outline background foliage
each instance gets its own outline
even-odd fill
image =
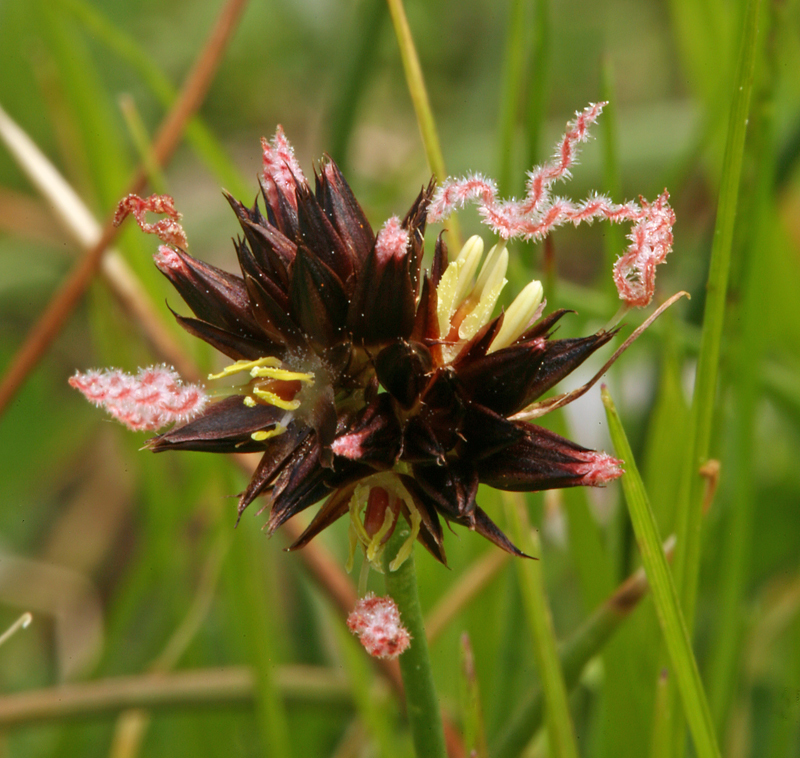
[[[194,454],[155,456],[138,451],[145,438],[110,424],[65,383],[75,368],[114,365],[128,370],[160,360],[135,320],[99,277],[0,421],[0,629],[29,609],[35,623],[0,647],[0,747],[12,756],[253,755],[411,755],[398,699],[344,631],[338,610],[279,534],[268,541],[249,511],[234,533],[234,494],[246,479],[228,460]],[[677,217],[674,251],[658,279],[659,293],[689,290],[693,300],[677,305],[629,351],[608,378],[663,537],[674,530],[715,219],[740,39],[745,25],[745,3],[722,0],[408,1],[407,8],[449,172],[482,171],[497,177],[506,193],[521,191],[525,170],[546,157],[568,118],[589,101],[612,100],[564,193],[577,199],[598,188],[618,200],[670,190]],[[721,750],[725,756],[800,756],[800,373],[800,220],[800,2],[762,0],[751,106],[731,254],[731,269],[710,455],[720,463],[719,487],[704,518],[693,642]],[[255,195],[261,137],[283,124],[305,169],[325,151],[340,163],[374,225],[406,209],[429,175],[388,12],[382,0],[272,0],[249,4],[193,128],[159,181],[176,198],[195,255],[233,270],[235,221],[218,190],[221,184],[246,201]],[[0,104],[46,153],[102,223],[125,191],[139,157],[133,122],[152,136],[220,10],[217,1],[4,0],[0,7]],[[542,572],[557,637],[572,654],[570,706],[581,756],[678,756],[685,747],[680,719],[668,719],[666,650],[650,599],[603,617],[609,634],[586,636],[587,618],[640,563],[620,486],[597,492],[565,492],[527,498],[528,518],[538,529]],[[462,530],[447,537],[450,572],[417,551],[422,604],[430,617],[456,604],[432,645],[435,679],[449,724],[480,750],[484,731],[491,755],[547,755],[548,742],[528,710],[519,730],[510,714],[529,703],[539,679],[522,599],[525,579],[486,542]],[[7,366],[29,328],[80,252],[5,149],[0,149],[0,366]],[[550,248],[512,244],[511,297],[533,276],[544,279],[549,306],[574,308],[560,335],[579,336],[603,326],[618,308],[608,266],[624,245],[624,230],[597,227],[556,231]],[[597,388],[547,424],[587,446],[611,449]],[[183,305],[149,261],[154,242],[128,228],[116,244],[161,311]],[[23,719],[12,695],[108,678],[112,684],[96,702],[81,703],[74,688]],[[150,700],[123,699],[113,677],[151,673]],[[219,360],[164,319],[174,339],[206,372]],[[200,684],[168,698],[172,672],[201,670]],[[344,565],[346,524],[317,538]],[[463,675],[461,633],[468,632],[475,661],[474,677]],[[502,523],[510,510],[488,490],[480,503]],[[475,212],[458,218],[465,234],[479,230]]]

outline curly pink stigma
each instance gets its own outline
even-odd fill
[[[362,644],[371,656],[380,658],[395,659],[409,647],[411,638],[405,627],[401,624],[399,611],[393,599],[389,596],[377,597],[371,592],[356,602],[355,609],[348,615],[347,624],[350,631],[358,636]]]
[[[297,204],[295,193],[297,184],[306,184],[306,180],[302,170],[295,156],[293,148],[286,137],[280,124],[272,140],[262,138],[263,160],[263,176],[265,181],[268,200],[271,204],[277,200],[278,189],[284,197],[296,210]]]
[[[391,216],[384,224],[377,236],[375,250],[379,263],[386,263],[393,258],[402,259],[406,252],[408,246],[409,238],[408,232],[403,228],[399,219],[397,216]]]
[[[534,168],[529,174],[526,196],[521,200],[500,200],[495,182],[477,173],[461,179],[448,179],[437,189],[428,212],[429,222],[441,221],[469,201],[477,202],[484,223],[503,239],[521,238],[537,241],[547,236],[553,229],[566,223],[590,223],[599,218],[613,223],[630,222],[634,224],[630,237],[632,243],[615,268],[614,278],[622,299],[629,304],[641,307],[649,303],[654,289],[655,266],[663,261],[671,249],[674,213],[668,204],[666,191],[652,205],[641,199],[641,206],[634,202],[615,204],[607,197],[594,193],[579,203],[550,194],[554,182],[571,178],[570,168],[576,161],[578,144],[587,140],[589,127],[597,120],[605,103],[593,104],[577,114],[556,149],[554,157],[550,163]]]
[[[134,194],[130,194],[119,202],[113,220],[114,226],[119,226],[126,217],[132,214],[143,232],[157,235],[162,241],[184,249],[188,248],[188,243],[185,232],[178,221],[182,217],[175,208],[173,198],[168,195],[152,195],[146,198],[142,198]],[[147,212],[166,215],[166,218],[152,224],[147,222],[145,216]]]
[[[668,203],[669,193],[665,190],[651,205],[642,199],[643,216],[634,226],[629,236],[631,243],[626,254],[619,258],[615,264],[613,277],[620,297],[630,306],[643,307],[649,304],[654,294],[656,266],[664,262],[672,248],[673,238],[672,227],[675,222],[675,213]]]
[[[168,367],[161,365],[140,370],[136,377],[115,369],[95,370],[84,373],[77,373],[69,379],[69,384],[80,391],[89,401],[104,408],[116,419],[133,431],[156,430],[174,422],[185,421],[202,412],[208,399],[202,388],[196,385],[183,385],[177,373]]]

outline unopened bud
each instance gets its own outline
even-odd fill
[[[544,292],[541,282],[534,280],[527,285],[514,300],[506,312],[502,325],[489,350],[490,353],[510,345],[524,333],[543,301]]]

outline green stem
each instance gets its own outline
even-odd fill
[[[412,733],[416,756],[420,758],[446,758],[446,752],[440,706],[434,685],[426,636],[418,594],[413,554],[395,571],[390,571],[388,567],[407,537],[407,531],[398,527],[388,543],[384,556],[387,590],[398,606],[402,622],[412,636],[412,643],[408,650],[400,656],[399,662],[405,689],[407,711]]]
[[[409,91],[415,111],[430,170],[438,182],[443,182],[447,177],[446,169],[435,122],[428,96],[421,67],[402,0],[387,0],[397,39]],[[452,216],[448,219],[449,235],[449,243],[456,253],[460,248],[460,232],[456,217]]]

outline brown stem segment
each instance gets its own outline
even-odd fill
[[[11,362],[0,384],[0,415],[4,411],[31,372],[57,336],[73,310],[84,294],[99,266],[104,253],[119,232],[108,220],[99,241],[83,255],[54,295]],[[154,141],[153,154],[157,164],[162,167],[168,162],[178,145],[188,122],[200,106],[209,88],[226,47],[246,5],[247,0],[227,0],[209,37],[187,78],[179,97],[163,122]],[[129,188],[128,193],[139,194],[145,186],[146,176],[144,169],[140,167]]]

